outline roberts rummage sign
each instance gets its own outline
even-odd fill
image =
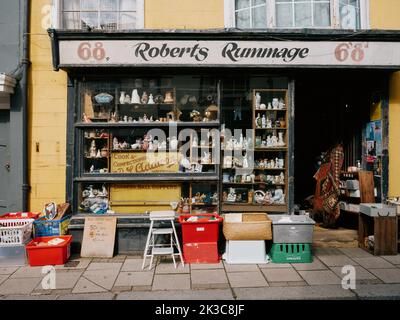
[[[326,42],[278,41],[176,41],[127,40],[123,41],[115,40],[66,41],[62,40],[60,44],[60,67],[75,66],[163,66],[167,65],[180,66],[298,66],[358,66],[393,67],[400,66],[400,43],[392,42]]]

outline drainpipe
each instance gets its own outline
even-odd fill
[[[28,178],[28,75],[30,63],[29,57],[29,53],[30,27],[29,28],[30,20],[30,0],[23,0],[24,4],[24,9],[23,26],[22,30],[23,34],[23,38],[22,59],[21,63],[23,67],[23,73],[21,81],[22,95],[22,114],[23,126],[22,130],[23,148],[23,155],[22,153],[23,161],[22,194],[23,207],[23,211],[28,211],[28,195],[30,188]]]
[[[28,178],[28,76],[30,63],[29,56],[29,49],[30,29],[29,25],[30,21],[30,0],[23,0],[23,14],[24,14],[22,22],[22,57],[21,62],[22,68],[21,89],[22,95],[21,99],[22,107],[22,143],[23,145],[22,152],[22,211],[28,211],[28,196],[30,188]]]

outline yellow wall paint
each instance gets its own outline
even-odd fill
[[[389,117],[389,196],[394,197],[400,196],[400,125],[400,71],[395,73],[391,76],[390,83]]]
[[[400,72],[398,72],[393,74],[390,80],[389,111],[389,196],[400,196],[400,126],[398,125],[400,122]],[[372,29],[391,29],[400,30],[400,0],[370,0],[370,24]]]
[[[372,29],[400,29],[400,18],[399,14],[400,10],[400,0],[370,0],[370,24]]]
[[[224,27],[224,0],[156,0],[145,0],[145,29],[199,29],[222,28]]]
[[[31,30],[30,55],[31,65],[29,83],[29,179],[31,187],[29,209],[33,211],[39,211],[43,209],[44,204],[50,201],[65,202],[65,174],[66,152],[66,138],[67,78],[65,72],[53,72],[52,67],[52,60],[50,39],[46,31],[49,11],[51,0],[35,0],[32,5],[30,26]],[[39,144],[39,152],[35,151],[37,143]]]

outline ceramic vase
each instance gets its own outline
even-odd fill
[[[121,91],[119,100],[120,104],[124,104],[125,102],[125,91]]]

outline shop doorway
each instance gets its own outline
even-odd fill
[[[351,166],[357,166],[358,160],[365,169],[365,149],[363,149],[363,142],[366,126],[370,119],[371,104],[376,100],[381,99],[384,94],[388,77],[384,72],[357,70],[319,70],[300,73],[296,76],[295,93],[295,128],[294,133],[295,175],[295,203],[302,209],[311,209],[313,197],[316,189],[316,181],[313,177],[319,167],[318,163],[321,153],[327,151],[337,143],[342,142],[344,149],[344,161],[342,171]],[[342,241],[343,235],[349,240],[356,240],[356,231],[358,227],[358,214],[340,210],[340,215],[334,227],[335,233],[327,229],[332,241]],[[313,218],[318,222],[322,222],[319,216]]]

